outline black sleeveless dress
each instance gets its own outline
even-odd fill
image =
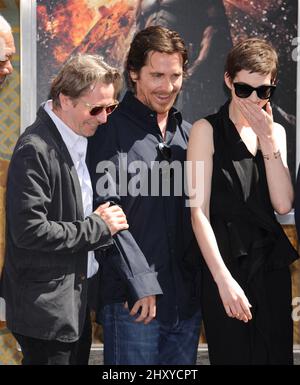
[[[210,219],[222,257],[233,277],[240,284],[252,306],[251,310],[253,319],[247,323],[228,317],[223,306],[217,287],[205,263],[203,275],[202,300],[203,317],[211,364],[293,364],[293,331],[291,299],[291,280],[289,266],[298,256],[275,217],[274,210],[270,202],[263,157],[259,150],[254,157],[248,150],[230,119],[228,111],[229,101],[216,114],[206,117],[213,127],[215,152],[213,159],[213,167],[210,208]]]

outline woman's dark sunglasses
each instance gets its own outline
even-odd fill
[[[110,105],[106,106],[96,105],[92,105],[88,103],[83,103],[89,108],[89,112],[91,116],[96,116],[100,114],[105,110],[107,115],[110,115],[117,107],[119,103],[116,100],[116,102]]]
[[[255,88],[247,84],[243,83],[236,82],[234,83],[233,83],[235,91],[236,96],[240,97],[241,98],[247,98],[251,95],[253,91],[256,91],[258,98],[263,99],[270,99],[275,91],[276,87],[275,85],[262,85],[258,87]]]

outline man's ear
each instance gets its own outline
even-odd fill
[[[68,111],[72,108],[74,107],[73,100],[69,97],[65,95],[62,93],[60,93],[59,96],[60,104],[63,111]]]
[[[224,76],[224,80],[227,87],[231,90],[232,88],[232,80],[228,73],[229,72],[225,72]]]

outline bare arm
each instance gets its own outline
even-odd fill
[[[205,120],[200,120],[193,125],[189,142],[187,159],[192,163],[192,167],[188,175],[189,187],[191,192],[195,189],[202,188],[200,184],[204,183],[204,195],[201,203],[195,207],[191,207],[193,229],[203,256],[218,287],[219,293],[225,309],[228,316],[240,319],[246,322],[251,318],[250,305],[243,291],[238,284],[232,277],[224,262],[220,253],[214,233],[210,223],[209,212],[211,189],[211,184],[214,146],[213,145],[213,130],[210,124]],[[199,180],[199,176],[196,173],[196,162],[204,162],[204,177]]]
[[[270,197],[274,210],[280,214],[286,214],[291,210],[294,197],[290,174],[287,164],[286,137],[284,128],[280,125],[273,122],[273,117],[270,103],[267,104],[266,111],[246,100],[237,100],[242,112],[258,138],[261,150],[264,155],[264,159],[268,186]]]

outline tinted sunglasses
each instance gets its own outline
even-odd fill
[[[89,112],[91,116],[96,116],[100,114],[105,110],[107,115],[110,115],[117,107],[119,103],[116,100],[116,102],[110,105],[106,106],[96,105],[92,105],[88,103],[85,102],[84,104],[89,108]]]
[[[236,96],[240,97],[241,98],[247,98],[251,95],[253,91],[256,91],[258,98],[263,99],[270,99],[275,91],[276,87],[275,85],[262,85],[258,87],[255,88],[247,84],[243,83],[235,82],[237,83],[233,83],[235,91]]]
[[[172,155],[172,151],[170,147],[166,143],[160,142],[158,145],[158,149],[161,154],[165,160],[170,161]]]

